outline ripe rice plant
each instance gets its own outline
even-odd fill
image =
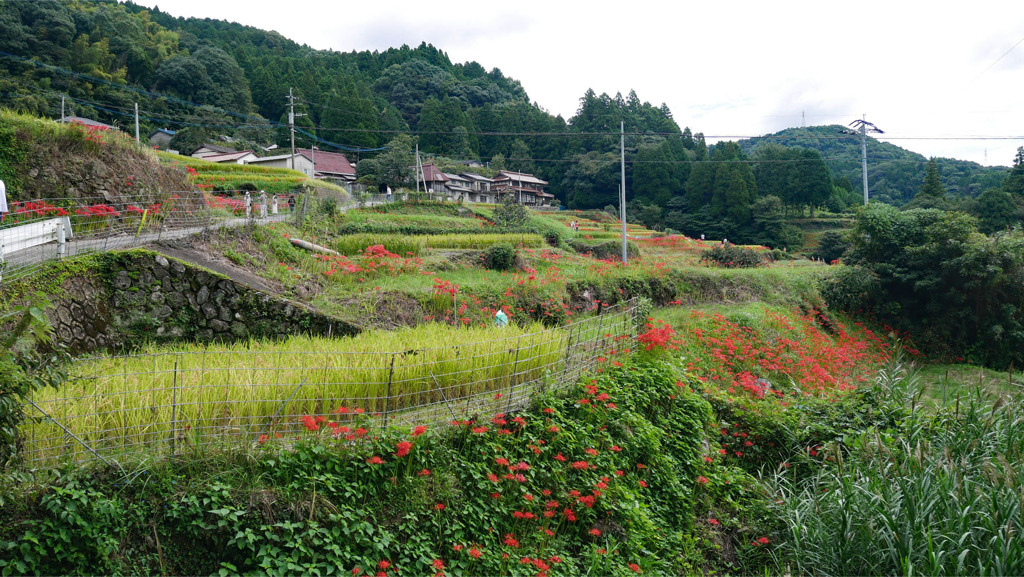
[[[508,234],[456,234],[430,235],[423,237],[427,247],[437,249],[484,249],[499,243],[506,242],[516,246],[527,248],[542,248],[547,246],[545,239],[539,234],[512,233]]]
[[[361,254],[368,246],[377,245],[383,245],[389,252],[404,256],[417,256],[426,244],[422,238],[404,235],[360,234],[340,236],[334,243],[334,248],[343,255],[350,256]]]
[[[33,402],[93,449],[110,453],[156,453],[232,445],[251,441],[260,434],[290,435],[301,428],[301,415],[327,416],[339,407],[354,407],[379,418],[382,424],[398,420],[421,423],[471,417],[478,412],[503,410],[515,400],[524,401],[533,390],[551,381],[572,380],[599,355],[609,332],[632,333],[632,311],[588,319],[556,330],[542,330],[542,326],[462,328],[433,324],[395,332],[374,332],[347,339],[296,337],[280,342],[248,342],[216,350],[197,345],[177,349],[153,348],[131,356],[94,358],[77,362],[63,390],[41,392]],[[86,458],[86,450],[50,421],[39,420],[22,428],[27,461]]]

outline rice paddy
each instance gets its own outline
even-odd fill
[[[289,435],[301,428],[300,417],[332,415],[340,406],[369,415],[381,423],[439,421],[472,417],[475,413],[501,411],[526,398],[530,390],[578,377],[579,372],[604,352],[606,335],[630,333],[635,324],[630,312],[591,318],[555,330],[544,330],[541,325],[461,328],[432,323],[401,331],[378,331],[343,339],[295,337],[279,342],[246,342],[215,349],[197,345],[147,349],[134,355],[85,359],[75,363],[70,379],[61,390],[39,391],[33,402],[68,430],[57,427],[50,419],[38,419],[24,427],[25,457],[31,461],[85,457],[85,447],[71,438],[71,433],[94,449],[110,453],[157,453],[251,442],[260,435]]]

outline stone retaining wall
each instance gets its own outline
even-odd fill
[[[292,302],[238,283],[224,276],[157,253],[141,250],[103,254],[101,270],[94,276],[73,276],[63,282],[60,295],[54,295],[54,306],[50,315],[58,339],[68,345],[75,355],[95,350],[136,346],[142,343],[185,340],[207,342],[254,338],[283,338],[291,334],[348,335],[359,333],[358,327],[321,314],[304,305]]]

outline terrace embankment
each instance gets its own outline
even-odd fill
[[[94,255],[52,276],[54,302],[48,313],[58,340],[68,346],[72,353],[79,354],[101,349],[131,348],[143,342],[171,342],[181,340],[206,342],[256,338],[282,338],[289,334],[350,335],[360,332],[358,328],[341,320],[322,314],[303,304],[286,300],[223,275],[159,253],[143,250]]]

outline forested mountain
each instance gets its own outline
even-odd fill
[[[540,176],[550,182],[549,191],[579,207],[602,206],[618,197],[618,122],[625,121],[630,155],[669,155],[674,162],[691,159],[684,151],[702,145],[702,141],[679,129],[667,108],[642,103],[632,91],[628,97],[584,94],[578,114],[569,120],[553,116],[531,101],[519,82],[478,63],[453,64],[445,53],[430,45],[345,53],[315,50],[274,33],[223,21],[178,17],[113,0],[39,0],[31,2],[0,0],[0,105],[41,116],[58,118],[63,94],[68,115],[75,114],[126,127],[133,122],[133,104],[139,101],[143,133],[163,127],[178,131],[171,145],[184,152],[223,134],[234,138],[239,149],[287,143],[287,98],[290,89],[295,96],[299,145],[349,152],[357,160],[371,155],[402,132],[417,136],[421,152],[462,160],[477,159]],[[670,178],[661,184],[662,197],[680,180]],[[597,131],[609,134],[595,136],[576,136]]]
[[[838,212],[859,202],[860,137],[839,134],[839,126],[800,128],[746,141],[718,143],[709,150],[702,134],[680,127],[667,107],[643,102],[635,92],[611,96],[587,90],[571,119],[553,116],[531,100],[520,83],[476,62],[453,63],[442,50],[425,43],[379,51],[338,52],[312,49],[274,33],[224,21],[179,17],[114,0],[0,0],[0,106],[39,116],[58,119],[63,98],[66,113],[130,128],[138,102],[143,137],[159,127],[177,131],[170,146],[186,153],[206,142],[228,138],[231,147],[258,151],[289,144],[288,97],[294,95],[297,146],[344,152],[357,162],[357,174],[364,183],[411,184],[411,146],[453,171],[470,159],[533,174],[549,182],[547,190],[571,208],[599,208],[617,204],[620,182],[620,126],[624,127],[627,198],[630,202],[629,218],[653,227],[788,247],[799,236],[783,225],[784,218],[825,207]],[[924,183],[926,158],[871,138],[869,148],[872,199],[903,205],[912,199]],[[1007,171],[949,159],[935,160],[942,193],[921,198],[935,206],[948,198],[977,198],[983,191],[999,188]],[[993,214],[1001,214],[1008,199],[991,197],[981,203]]]
[[[785,129],[774,134],[738,141],[744,152],[751,153],[762,144],[777,144],[790,147],[802,147],[819,151],[835,179],[846,177],[858,195],[863,196],[861,169],[861,136],[840,133],[846,128],[837,125]],[[867,142],[869,189],[871,198],[899,206],[911,201],[924,182],[925,170],[928,159],[921,155],[891,144],[868,137]],[[946,158],[936,158],[940,180],[950,198],[975,198],[987,189],[999,187],[1007,171],[1007,167],[985,167],[973,162]]]

